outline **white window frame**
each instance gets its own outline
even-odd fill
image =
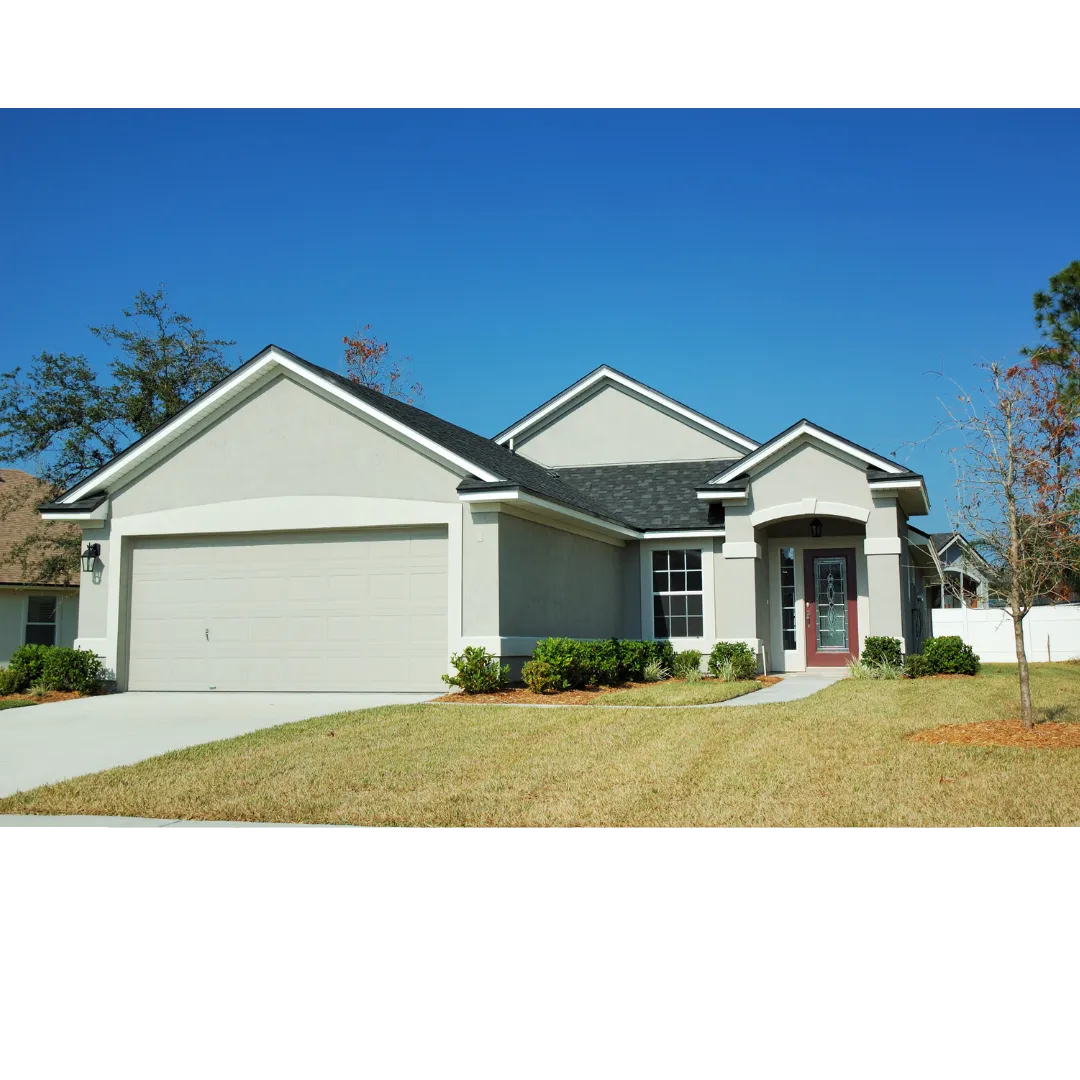
[[[27,594],[23,611],[22,630],[22,644],[27,644],[27,630],[31,624],[29,619],[31,598],[50,598],[54,600],[54,618],[52,623],[36,622],[32,625],[52,625],[54,629],[53,644],[55,645],[59,642],[60,630],[62,595],[58,594],[33,592]]]
[[[640,542],[641,635],[643,640],[655,640],[653,618],[652,553],[657,550],[701,550],[702,562],[702,598],[703,636],[699,638],[667,638],[676,650],[695,649],[704,652],[710,651],[716,640],[715,629],[714,537],[693,538],[688,536],[654,540],[644,540]]]

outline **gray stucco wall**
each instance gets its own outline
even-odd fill
[[[564,636],[586,638],[629,636],[626,628],[636,621],[624,608],[629,588],[628,578],[638,581],[637,546],[622,548],[505,514],[499,515],[498,540],[499,578],[499,632],[504,636]],[[640,607],[634,587],[635,605]]]
[[[751,502],[754,509],[759,510],[812,497],[872,509],[873,503],[864,467],[845,461],[810,441],[799,441],[786,455],[771,463],[753,478],[751,484]]]
[[[140,475],[112,495],[112,517],[228,501],[288,495],[333,495],[457,502],[458,475],[289,378],[281,376],[259,390],[147,472]]]
[[[567,466],[657,461],[734,458],[743,457],[744,450],[730,445],[714,435],[662,410],[646,400],[609,384],[530,437],[516,440],[515,448],[529,458],[550,466]]]
[[[462,540],[462,631],[465,636],[497,636],[500,632],[500,523],[502,515],[489,511],[472,511],[467,506],[463,517]]]

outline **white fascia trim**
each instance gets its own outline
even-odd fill
[[[736,491],[720,492],[716,493],[699,491],[696,495],[697,499],[703,501],[711,503],[716,502],[726,503],[727,502],[746,502],[748,499],[748,491]]]
[[[923,487],[923,481],[920,479],[898,479],[894,480],[872,481],[869,484],[871,490],[892,490],[914,488],[919,488]]]
[[[708,430],[751,451],[756,450],[759,445],[695,411],[685,407],[647,386],[606,367],[601,367],[586,379],[558,396],[537,412],[496,436],[495,441],[501,445],[535,425],[573,399],[585,393],[599,382],[605,379],[629,389]]]
[[[58,521],[76,523],[84,526],[97,527],[104,525],[108,516],[99,512],[91,514],[80,514],[74,513],[66,514],[62,512],[50,511],[52,512],[41,512],[40,517],[46,521]]]
[[[771,457],[797,439],[809,434],[817,440],[890,473],[900,473],[902,469],[885,459],[863,451],[852,444],[831,435],[808,423],[802,423],[777,442],[767,445],[760,450],[739,461],[736,465],[709,481],[713,485],[727,482]]]
[[[492,503],[515,502],[525,506],[535,507],[562,516],[586,523],[595,528],[633,539],[640,539],[643,534],[639,531],[627,528],[583,512],[540,498],[519,490],[503,490],[486,492],[464,492],[459,494],[460,501],[467,503]]]
[[[715,537],[722,538],[727,534],[723,528],[713,529],[659,530],[653,531],[647,530],[643,533],[642,538],[648,540],[684,539]]]
[[[228,379],[196,401],[194,405],[146,439],[131,455],[122,454],[107,467],[64,497],[63,503],[71,503],[100,488],[117,475],[127,471],[135,464],[169,442],[172,435],[178,428],[186,427],[236,393],[240,387],[262,375],[269,366],[277,365],[349,406],[370,416],[378,422],[461,469],[487,482],[494,482],[505,479],[477,466],[416,431],[272,349],[262,359],[237,373],[237,377]]]

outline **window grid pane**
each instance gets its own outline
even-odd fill
[[[700,549],[669,549],[652,552],[654,629],[654,638],[704,637],[702,553]]]

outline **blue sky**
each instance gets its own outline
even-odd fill
[[[329,368],[340,366],[340,337],[366,323],[399,354],[410,355],[429,410],[490,435],[600,363],[608,363],[761,440],[804,416],[927,473],[933,508],[923,527],[944,528],[950,469],[937,450],[902,447],[929,435],[940,415],[938,370],[970,382],[976,361],[1010,355],[1034,337],[1030,294],[1080,253],[1080,227],[1071,180],[1080,170],[1080,119],[1076,112],[106,112],[12,112],[0,113],[3,371],[43,350],[83,352],[104,366],[108,359],[85,327],[116,320],[137,289],[166,284],[173,304],[217,336],[237,339],[237,360],[272,341]]]

